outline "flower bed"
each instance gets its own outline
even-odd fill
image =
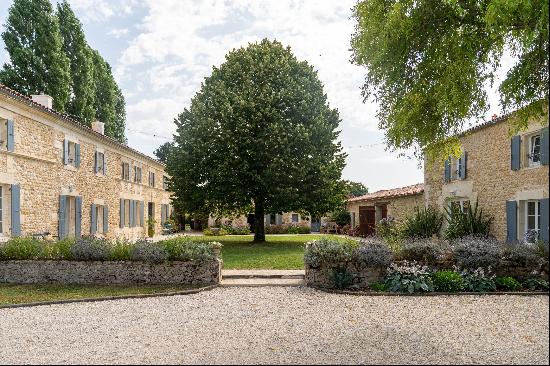
[[[467,237],[451,242],[422,239],[407,241],[399,251],[392,250],[381,238],[371,237],[360,241],[330,238],[324,238],[307,244],[305,258],[307,285],[315,287],[346,289],[345,288],[406,293],[449,292],[488,292],[493,291],[548,290],[548,252],[534,246],[523,245],[507,246],[493,239],[485,237]]]
[[[0,282],[11,283],[48,283],[103,284],[107,283],[120,284],[146,283],[151,284],[218,284],[221,278],[221,262],[218,255],[222,244],[215,242],[196,242],[184,237],[180,237],[154,243],[141,240],[135,243],[123,241],[110,242],[105,240],[91,237],[85,237],[77,240],[65,240],[54,242],[37,240],[30,238],[14,238],[0,247]]]

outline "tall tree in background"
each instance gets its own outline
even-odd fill
[[[355,182],[347,180],[342,180],[342,183],[346,194],[346,198],[354,197],[358,197],[364,195],[368,193],[368,189],[363,183],[359,182]]]
[[[110,136],[116,140],[122,143],[127,144],[127,139],[125,136],[126,110],[125,109],[125,99],[123,94],[117,83],[113,80],[115,84],[115,116],[113,126],[110,132]]]
[[[247,213],[253,206],[255,219],[254,242],[265,241],[264,214],[293,211],[305,212],[315,215],[327,213],[342,201],[341,171],[345,165],[345,155],[338,140],[339,112],[330,107],[316,72],[307,62],[297,60],[290,50],[276,41],[264,41],[231,51],[222,65],[214,68],[211,76],[205,79],[200,90],[191,101],[191,106],[177,117],[174,153],[169,154],[167,169],[171,176],[170,187],[175,194],[175,200],[183,205],[186,212],[194,213],[203,208],[215,215],[234,213]]]
[[[165,164],[167,163],[169,154],[173,151],[174,147],[174,143],[172,142],[166,142],[161,145],[154,151],[154,155],[156,156],[158,160]]]
[[[93,66],[92,52],[87,43],[82,28],[81,24],[70,7],[66,0],[57,5],[57,16],[59,20],[61,37],[63,41],[63,49],[70,62],[70,69],[71,73],[70,84],[70,96],[67,102],[65,110],[70,113],[78,117],[89,126],[95,119],[95,108],[94,104],[95,94],[95,88],[93,76]]]
[[[53,97],[54,108],[59,111],[65,111],[66,104],[69,99],[69,91],[70,69],[69,61],[64,52],[57,18],[54,14],[50,0],[14,0],[9,12],[2,37],[10,57],[10,62],[5,64],[0,74],[0,82],[26,95],[35,94],[43,92]]]
[[[365,98],[373,97],[379,104],[380,128],[384,129],[390,147],[401,149],[414,147],[420,152],[442,159],[457,152],[457,140],[450,137],[461,131],[464,122],[472,118],[482,118],[488,109],[485,85],[492,81],[503,54],[508,49],[517,59],[517,63],[510,68],[499,88],[502,105],[505,111],[522,107],[517,124],[510,127],[516,130],[526,127],[528,116],[548,114],[543,110],[548,106],[549,0],[479,0],[451,1],[429,0],[362,0],[355,6],[353,14],[357,23],[352,39],[353,63],[366,66],[367,72],[363,93]]]

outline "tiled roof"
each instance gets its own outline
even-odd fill
[[[424,193],[424,183],[419,183],[417,184],[394,189],[382,190],[378,191],[361,196],[348,199],[347,202],[353,202],[367,200],[386,198],[390,198],[408,196],[416,195]]]
[[[478,125],[468,128],[458,135],[458,137],[462,137],[466,135],[481,129],[498,124],[499,123],[507,120],[512,114],[516,112],[517,111],[513,111],[508,113],[507,113],[490,120],[483,122]]]
[[[69,114],[61,113],[35,102],[29,97],[10,88],[0,83],[0,93],[17,100],[65,121],[87,132],[92,134],[99,139],[100,139],[137,154],[160,165],[165,166],[163,163],[151,157],[125,145],[112,138],[97,132],[85,125],[75,117]]]

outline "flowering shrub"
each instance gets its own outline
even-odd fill
[[[419,292],[432,292],[434,289],[429,270],[426,266],[422,266],[413,261],[413,262],[404,261],[401,267],[394,263],[393,262],[387,270],[387,274],[385,278],[385,282],[390,292],[406,292],[410,293]]]
[[[157,243],[148,242],[144,240],[138,240],[134,245],[131,252],[131,260],[136,261],[141,261],[155,263],[160,263],[166,261],[168,257],[167,253],[161,244]]]
[[[454,259],[456,263],[459,267],[473,269],[483,267],[495,267],[498,265],[503,254],[503,247],[496,239],[488,237],[471,236],[467,236],[456,240],[452,243]]]
[[[465,289],[472,292],[489,292],[496,291],[495,276],[492,272],[489,266],[488,269],[478,268],[474,270],[464,269],[466,270],[461,271],[461,275],[464,280]]]
[[[385,268],[392,262],[393,254],[389,247],[380,239],[375,237],[370,237],[365,239],[361,240],[360,245],[353,254],[354,260],[359,264],[366,267]]]
[[[14,237],[9,240],[6,244],[0,244],[0,258],[4,260],[25,260],[38,259],[42,251],[41,244],[39,240],[31,237]]]
[[[504,250],[502,259],[511,263],[512,266],[517,267],[522,267],[536,269],[540,267],[542,260],[537,252],[537,248],[534,245],[518,244],[516,245],[507,245]]]
[[[314,268],[318,268],[323,264],[340,264],[348,262],[352,260],[355,249],[360,245],[356,240],[350,240],[327,237],[322,237],[324,238],[307,243],[305,251],[304,260],[307,265]]]
[[[167,254],[167,259],[171,261],[195,261],[200,262],[212,260],[216,258],[214,250],[219,248],[221,244],[217,242],[200,242],[194,241],[186,237],[178,237],[176,238],[170,239],[160,242]]]
[[[431,274],[431,277],[436,291],[445,292],[459,292],[463,290],[465,285],[462,277],[459,272],[448,270],[444,270],[440,271],[437,271]]]
[[[535,230],[530,229],[525,232],[523,238],[523,243],[526,243],[533,244],[537,241],[538,237],[538,232]]]
[[[506,277],[497,277],[495,278],[495,282],[497,289],[512,291],[516,291],[521,289],[522,288],[522,284],[518,281],[512,277],[508,276],[504,276]]]
[[[445,251],[441,243],[430,239],[420,238],[408,239],[404,244],[401,254],[402,257],[407,260],[418,261],[427,264],[432,264],[444,259]]]
[[[73,259],[79,261],[103,261],[109,259],[110,249],[111,249],[108,241],[104,239],[88,236],[77,239],[71,246],[70,250],[72,254]]]

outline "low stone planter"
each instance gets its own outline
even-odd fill
[[[157,264],[145,262],[123,261],[93,261],[89,262],[81,261],[28,260],[20,261],[0,261],[0,282],[24,284],[37,283],[92,284],[169,284],[208,285],[219,284],[221,280],[221,261],[217,259],[209,262],[168,262]]]
[[[352,263],[347,263],[343,264],[340,264],[340,268],[345,268],[352,277],[352,286],[356,288],[365,288],[374,283],[382,281],[385,275],[385,268],[358,267]],[[311,267],[306,264],[305,273],[305,281],[307,286],[314,287],[330,288],[334,286],[334,282],[332,277],[333,271],[339,266],[335,265],[331,265],[323,264],[318,267]]]

